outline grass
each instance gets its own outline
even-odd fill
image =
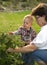
[[[30,9],[29,11],[16,12],[0,12],[0,32],[4,32],[8,33],[9,31],[13,31],[18,29],[23,23],[23,20],[24,16],[31,13]],[[34,22],[33,27],[33,29],[34,27],[36,31],[39,32],[40,28],[39,27],[36,23],[37,22]]]

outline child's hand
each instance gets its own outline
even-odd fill
[[[11,35],[15,34],[13,32],[9,32],[10,36]]]

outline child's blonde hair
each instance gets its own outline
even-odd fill
[[[33,16],[29,14],[30,15],[26,15],[23,20],[24,22],[26,18],[27,20],[27,17],[30,21],[28,22],[32,22],[33,20]]]

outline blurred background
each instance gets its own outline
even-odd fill
[[[45,3],[47,3],[47,0],[0,0],[0,11],[12,11],[25,10],[29,10],[36,6],[38,4],[42,2]]]

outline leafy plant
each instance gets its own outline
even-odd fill
[[[0,36],[0,65],[22,65],[23,63],[22,58],[22,54],[20,53],[7,53],[6,50],[10,47],[15,48],[17,46],[22,46],[26,43],[25,42],[21,42],[20,36],[15,36],[2,33]],[[24,43],[24,44],[23,45],[23,43]]]

